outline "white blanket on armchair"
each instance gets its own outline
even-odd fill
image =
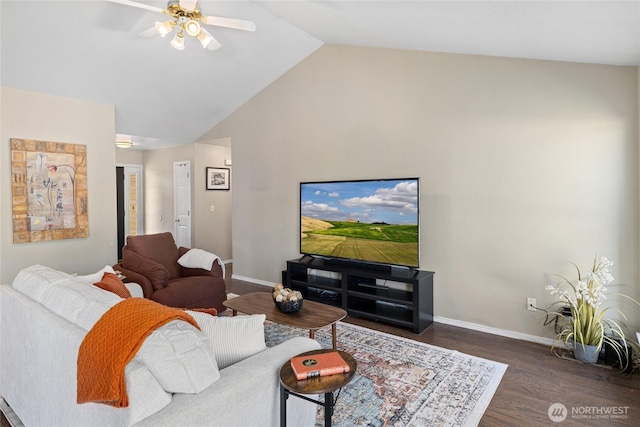
[[[212,267],[215,260],[217,259],[222,269],[223,278],[225,278],[225,266],[221,258],[215,254],[203,250],[201,249],[194,248],[190,249],[178,259],[178,263],[183,267],[188,268],[200,268],[209,271]]]

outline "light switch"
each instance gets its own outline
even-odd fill
[[[213,212],[214,212],[214,205],[211,205],[210,207],[210,211]]]

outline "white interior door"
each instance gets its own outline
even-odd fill
[[[190,214],[191,204],[190,165],[189,161],[174,162],[174,222],[175,220],[174,234],[177,246],[191,247],[191,218]]]

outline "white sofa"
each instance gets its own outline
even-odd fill
[[[143,351],[149,351],[147,344],[162,330],[176,324],[183,329],[192,328],[186,332],[194,347],[187,353],[197,353],[196,360],[215,359],[206,335],[185,322],[178,321],[170,322],[149,336],[135,358],[128,364],[125,373],[129,404],[125,409],[96,403],[76,404],[78,348],[90,327],[107,309],[122,299],[117,296],[64,273],[38,266],[21,271],[11,286],[2,284],[0,291],[1,316],[0,391],[4,400],[26,426],[214,426],[279,426],[279,369],[291,356],[321,347],[316,341],[303,337],[294,338],[272,348],[265,348],[212,374],[215,363],[207,363],[197,371],[200,389],[190,392],[169,392],[142,358]],[[288,426],[314,426],[316,406],[301,399],[288,399],[287,410]],[[197,364],[191,360],[185,364]]]

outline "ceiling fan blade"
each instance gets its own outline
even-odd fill
[[[155,27],[155,26],[152,27],[138,34],[140,37],[149,38],[156,36],[158,33]]]
[[[256,26],[254,22],[250,21],[228,18],[219,17],[211,16],[203,16],[202,20],[205,24],[223,27],[248,31],[256,31]]]
[[[128,0],[106,0],[109,2],[125,5],[148,10],[151,11],[160,13],[164,13],[164,9],[163,9],[149,5],[144,4]]]
[[[192,11],[196,8],[197,0],[179,0],[179,4],[181,8],[188,11]]]

